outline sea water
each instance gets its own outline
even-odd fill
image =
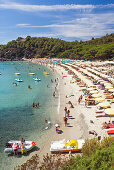
[[[53,100],[52,102],[53,97],[52,96],[54,88],[54,83],[51,83],[51,79],[55,80],[55,76],[50,69],[42,65],[35,64],[27,62],[11,61],[9,62],[0,62],[0,73],[1,71],[0,80],[0,169],[3,170],[9,169],[13,169],[15,164],[14,163],[16,159],[13,155],[10,155],[6,153],[4,153],[5,143],[9,141],[10,140],[20,140],[22,136],[24,138],[27,140],[36,140],[41,138],[45,133],[45,121],[43,120],[47,119],[51,121],[51,117],[53,113]],[[41,105],[37,108],[33,108],[32,106],[32,102],[37,103],[37,100],[40,104]],[[38,77],[42,80],[41,81],[37,82],[32,79]],[[19,78],[23,80],[23,82],[16,82],[16,78]],[[49,75],[44,75],[43,72],[46,72],[44,71],[49,72]],[[28,75],[30,74],[27,74],[32,72],[36,73],[34,74],[36,75]],[[21,75],[15,75],[18,71]],[[15,82],[17,83],[17,87],[14,83]],[[28,85],[30,85],[30,89],[29,90]],[[54,111],[54,114],[56,114],[56,111]],[[48,89],[47,87],[48,84]]]

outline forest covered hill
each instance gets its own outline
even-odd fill
[[[80,42],[76,40],[77,41],[70,42],[59,39],[43,37],[32,37],[28,36],[25,38],[19,37],[15,40],[13,40],[9,42],[5,45],[0,45],[0,59],[1,61],[6,60],[21,60],[23,57],[28,58],[65,58],[83,60],[81,59],[88,60],[110,60],[114,59],[114,33],[112,33],[112,34],[104,36],[100,38],[95,38],[97,39],[92,38],[91,40],[87,41],[80,41]]]

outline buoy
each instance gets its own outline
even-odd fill
[[[32,145],[35,146],[36,144],[35,140],[34,142],[33,140]]]

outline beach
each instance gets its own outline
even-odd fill
[[[53,125],[49,133],[47,133],[46,139],[44,139],[42,148],[40,148],[40,150],[35,152],[31,154],[31,156],[35,154],[35,153],[39,155],[41,161],[43,157],[46,153],[52,154],[50,152],[50,146],[52,141],[56,141],[64,139],[70,140],[75,139],[84,139],[96,137],[96,135],[90,134],[89,135],[89,131],[94,131],[97,133],[97,137],[103,138],[104,137],[108,136],[105,129],[102,128],[102,123],[106,121],[108,122],[109,120],[114,121],[113,117],[96,117],[96,105],[86,107],[85,104],[85,97],[83,96],[83,98],[79,104],[78,100],[81,95],[83,95],[82,87],[79,87],[72,74],[68,74],[68,71],[56,64],[52,65],[44,61],[41,63],[43,64],[50,68],[56,75],[59,79],[59,84],[57,87],[58,106],[56,106],[58,110],[56,117],[52,123]],[[65,126],[63,118],[64,118],[65,112],[64,114],[64,109],[66,106],[70,111],[70,116],[67,123],[68,123],[66,127]],[[56,133],[55,124],[59,124],[61,129],[63,133],[59,134]],[[71,101],[74,107],[75,108],[70,108],[70,106],[67,102]],[[32,62],[37,63],[39,63],[39,60],[33,59]],[[112,104],[110,108],[114,108],[114,104]],[[66,67],[70,67],[67,64]],[[99,92],[101,91],[99,88]],[[70,69],[72,70],[71,66]]]
[[[53,101],[53,105],[51,107],[51,128],[45,129],[45,127],[49,125],[45,123],[44,130],[44,135],[43,135],[39,137],[36,130],[35,132],[33,129],[33,136],[36,136],[37,149],[36,149],[31,152],[26,156],[22,156],[22,160],[15,156],[14,168],[15,167],[24,163],[34,155],[38,154],[41,162],[43,158],[43,155],[50,154],[51,154],[50,149],[50,148],[52,141],[57,141],[65,139],[68,140],[80,139],[84,139],[84,140],[88,138],[90,139],[95,137],[99,137],[102,139],[105,135],[105,137],[108,136],[107,131],[107,129],[103,129],[102,126],[103,122],[114,121],[114,118],[109,116],[107,117],[96,117],[96,115],[97,105],[90,105],[86,106],[85,104],[85,100],[87,96],[82,89],[87,88],[93,86],[92,82],[92,78],[91,80],[83,74],[81,74],[81,70],[82,71],[86,72],[86,74],[90,74],[91,73],[86,71],[91,67],[90,63],[84,63],[79,64],[71,63],[64,63],[60,64],[52,63],[52,60],[42,59],[36,60],[38,59],[30,59],[32,60],[27,60],[25,61],[35,63],[39,65],[37,66],[43,65],[47,67],[52,73],[54,75],[55,79],[52,80],[53,91],[49,91],[52,93],[51,101]],[[64,110],[66,106],[68,111],[69,109],[70,111],[70,115],[67,121],[67,126],[65,126],[64,119],[65,115],[65,111]],[[102,94],[102,97],[106,97],[101,89],[100,90],[99,85],[96,87],[98,91],[98,94]],[[61,132],[59,135],[56,131],[55,123],[56,125],[57,123],[60,127]],[[86,82],[81,83],[76,79],[76,75],[78,75],[78,77],[82,76],[81,79]],[[93,134],[89,134],[89,131],[95,131],[97,135]],[[110,100],[111,105],[111,109],[112,107],[114,110],[114,102],[113,104]],[[69,103],[69,101],[73,104],[73,109]],[[82,99],[79,103],[79,99],[82,94]],[[46,91],[51,90],[48,86]],[[96,79],[97,79],[97,75],[93,75]],[[52,95],[55,90],[55,96]],[[32,135],[28,137],[32,139]],[[68,157],[69,153],[65,155]],[[75,67],[79,69],[75,70]],[[50,82],[50,78],[49,80],[48,84]],[[86,69],[86,65],[88,66]],[[34,115],[37,116],[37,114]],[[78,153],[73,153],[76,154]]]

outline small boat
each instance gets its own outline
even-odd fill
[[[16,82],[23,82],[23,80],[19,78],[14,80],[18,81]]]
[[[49,73],[47,72],[45,72],[42,74],[49,75]]]
[[[81,151],[83,145],[85,141],[83,140],[85,139],[78,139],[80,140],[74,139],[76,140],[69,140],[67,141],[64,139],[60,141],[53,141],[51,144],[51,145],[50,149],[51,153],[65,153],[66,151],[66,153],[70,151],[72,152],[76,152]]]
[[[37,76],[37,78],[32,78],[36,81],[41,81],[41,78],[40,80]]]
[[[15,73],[15,75],[20,75],[20,73]]]
[[[27,73],[30,75],[35,75],[35,73]]]
[[[14,145],[18,143],[19,147],[17,151],[19,152],[23,151],[21,149],[21,141],[8,141],[10,142],[6,143],[6,148],[4,150],[5,154],[6,153],[14,152]],[[27,141],[23,142],[23,143],[25,147],[24,151],[25,149],[25,151],[29,151],[35,147],[36,146],[36,142],[32,141]]]

